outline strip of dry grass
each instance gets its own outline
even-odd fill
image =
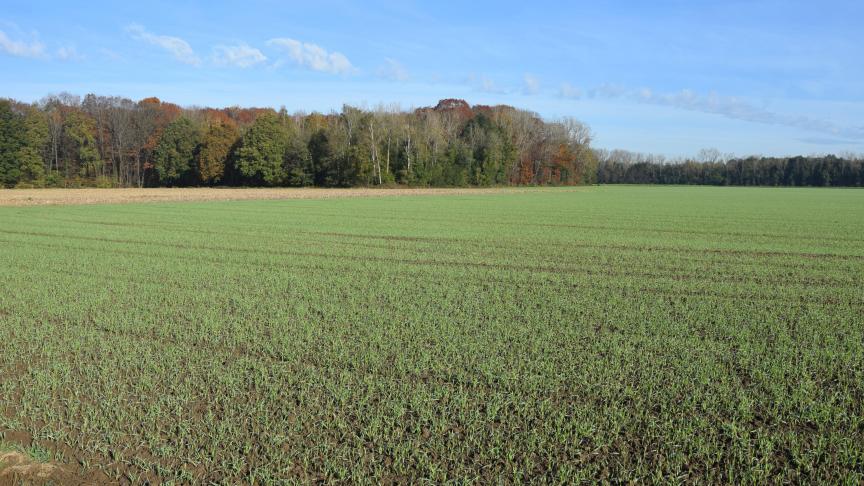
[[[0,206],[21,206],[158,202],[274,199],[311,199],[392,196],[490,194],[505,192],[523,192],[527,188],[279,188],[131,188],[105,189],[87,188],[85,189],[20,189],[0,190]]]
[[[7,485],[32,484],[75,484],[74,478],[61,467],[53,463],[40,463],[22,453],[14,451],[0,452],[0,486]]]

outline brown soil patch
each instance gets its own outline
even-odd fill
[[[48,463],[38,463],[20,452],[0,452],[0,486],[15,485],[70,484],[72,479],[70,475],[60,466]]]
[[[465,195],[494,194],[508,192],[523,192],[531,189],[523,188],[148,188],[142,189],[136,188],[102,189],[86,188],[88,189],[12,189],[0,190],[0,206],[16,206],[127,203],[232,200],[285,199],[311,199],[364,197],[438,195]]]

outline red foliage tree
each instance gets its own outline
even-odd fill
[[[457,114],[461,118],[466,121],[472,118],[474,114],[469,104],[465,100],[459,99],[444,99],[439,101],[434,110],[438,112],[448,112]]]

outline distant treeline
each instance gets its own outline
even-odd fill
[[[735,158],[722,155],[715,150],[703,150],[696,159],[669,162],[661,157],[618,150],[614,151],[595,150],[598,159],[597,182],[607,184],[680,184],[703,185],[756,186],[836,186],[849,187],[864,186],[864,160],[859,156],[840,157],[836,156],[759,157]]]
[[[124,98],[89,95],[83,98],[63,93],[31,104],[0,98],[0,187],[151,186],[245,185],[254,186],[361,186],[399,184],[425,186],[479,186],[517,184],[575,184],[595,182],[597,167],[588,127],[574,119],[546,122],[537,114],[507,106],[471,106],[463,100],[444,99],[435,106],[408,111],[385,107],[369,110],[345,105],[341,112],[304,114],[266,108],[185,108],[150,97],[137,102]]]

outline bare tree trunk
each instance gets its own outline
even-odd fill
[[[123,174],[126,168],[124,167],[122,154],[123,140],[122,134],[118,134],[117,138],[118,146],[118,162],[116,171],[117,171],[119,177],[121,178],[120,183],[121,186],[127,186],[126,181],[123,180],[124,178]]]
[[[345,114],[343,108],[343,117],[345,121],[346,125],[347,142],[345,150],[343,154],[345,162],[345,168],[351,167],[351,146],[352,124],[349,116]],[[341,184],[343,175],[342,165],[341,163],[337,165],[337,176],[339,180],[338,183]]]
[[[386,170],[389,175],[390,171],[390,150],[391,138],[392,132],[388,130],[387,152],[386,155]]]
[[[382,185],[382,177],[381,170],[380,159],[377,155],[377,148],[374,131],[374,119],[369,125],[371,140],[371,150],[373,162],[377,176],[379,185]]]
[[[60,171],[59,160],[59,147],[63,129],[62,124],[62,120],[59,119],[59,116],[56,112],[51,114],[49,125],[53,158],[53,165],[49,161],[49,169]]]
[[[406,148],[407,164],[407,173],[411,173],[411,140],[410,129],[409,129]]]

